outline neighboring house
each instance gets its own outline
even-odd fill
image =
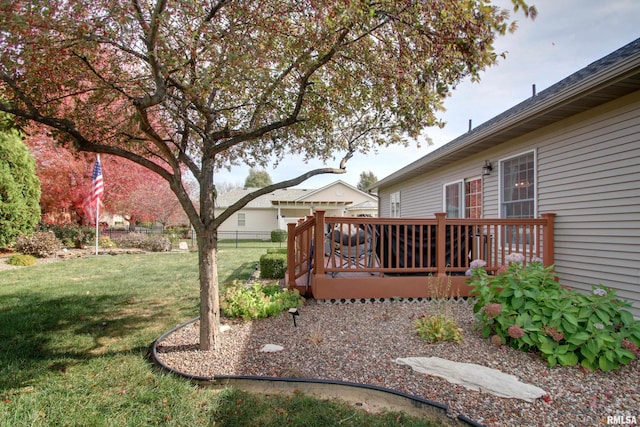
[[[296,222],[301,218],[313,214],[314,210],[325,210],[327,216],[340,216],[377,215],[377,198],[339,180],[319,189],[299,189],[295,188],[281,189],[255,199],[224,222],[218,232],[269,232],[276,229],[286,230],[288,222]],[[216,202],[216,216],[225,209],[244,196],[258,189],[256,188],[239,188],[218,195]]]
[[[376,183],[373,187],[379,193],[379,217],[433,217],[434,212],[447,212],[450,217],[511,218],[533,218],[549,212],[556,213],[555,230],[555,265],[561,284],[587,292],[600,283],[617,290],[618,296],[633,303],[635,316],[640,316],[640,38],[559,82]]]

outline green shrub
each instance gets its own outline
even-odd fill
[[[130,233],[117,237],[113,239],[116,246],[120,248],[134,248],[154,252],[165,252],[171,250],[171,242],[169,238],[159,235],[149,235],[141,233]]]
[[[115,242],[113,242],[109,236],[103,236],[99,238],[99,242],[98,243],[100,247],[105,248],[115,248],[116,246]]]
[[[560,365],[569,366],[580,364],[587,369],[609,371],[629,362],[637,357],[640,343],[640,324],[627,309],[631,305],[617,298],[614,290],[601,286],[593,288],[591,293],[587,295],[562,287],[554,278],[553,267],[545,267],[539,262],[531,262],[525,266],[520,262],[513,262],[497,276],[489,276],[482,267],[474,268],[469,282],[478,298],[474,309],[483,337],[487,338],[494,333],[510,346],[525,351],[538,351],[550,366]]]
[[[267,250],[267,254],[287,254],[287,249],[286,247],[284,248],[268,248]]]
[[[285,242],[287,239],[287,231],[285,230],[277,229],[271,231],[271,242]]]
[[[222,313],[228,317],[240,317],[244,319],[252,319],[263,318],[277,315],[284,311],[294,307],[300,307],[304,301],[297,290],[282,289],[276,284],[265,284],[257,283],[251,286],[248,286],[238,280],[223,286],[220,298],[220,305]]]
[[[90,244],[95,242],[95,227],[89,226],[83,226],[76,224],[40,224],[38,227],[39,231],[49,231],[54,233],[56,237],[60,240],[65,247],[82,247],[85,245]]]
[[[39,203],[41,194],[40,182],[36,174],[36,163],[28,148],[22,141],[22,134],[14,124],[13,118],[6,113],[0,112],[0,248],[11,244],[21,235],[33,232],[41,216],[41,211]]]
[[[190,238],[190,234],[191,228],[189,225],[174,225],[165,227],[165,233],[168,234],[170,239],[175,239],[176,241]]]
[[[171,243],[168,238],[163,236],[152,235],[145,238],[141,245],[141,249],[148,251],[155,252],[167,252],[171,250]]]
[[[12,255],[8,260],[8,264],[15,266],[31,266],[36,264],[36,259],[35,257],[31,255],[21,254],[15,254],[17,255]]]
[[[32,236],[20,235],[16,241],[16,250],[24,254],[31,255],[40,258],[44,258],[53,255],[63,247],[59,239],[51,232],[35,232]]]
[[[286,255],[282,254],[271,254],[267,253],[267,254],[261,256],[259,262],[260,260],[260,275],[262,278],[275,279],[279,279],[284,278],[286,270]]]
[[[414,328],[420,337],[430,343],[435,343],[439,342],[452,341],[459,343],[463,341],[462,330],[458,325],[455,319],[441,314],[435,315],[425,315],[414,321]]]
[[[117,237],[113,239],[117,246],[121,248],[136,248],[140,249],[144,243],[146,239],[146,235],[141,233],[129,233]]]

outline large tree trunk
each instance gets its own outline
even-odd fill
[[[204,351],[220,348],[219,338],[220,328],[219,329],[220,315],[217,258],[217,226],[215,220],[215,190],[213,185],[214,163],[214,158],[209,156],[203,156],[201,174],[199,178],[200,190],[200,221],[195,228],[197,236],[199,254],[200,294],[200,349]]]
[[[206,350],[219,349],[220,313],[218,285],[217,252],[217,230],[212,228],[207,228],[198,237],[200,288],[200,349],[206,351]]]

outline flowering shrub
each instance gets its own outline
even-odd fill
[[[62,247],[61,243],[52,232],[43,232],[36,232],[31,236],[22,235],[17,238],[16,243],[16,249],[17,251],[27,255],[32,255],[39,258],[45,258],[55,254]]]
[[[491,276],[481,267],[473,269],[468,283],[473,286],[478,299],[474,309],[483,337],[488,338],[494,334],[502,338],[504,342],[512,347],[526,351],[538,351],[550,366],[561,365],[569,366],[580,364],[587,369],[609,371],[627,363],[639,356],[640,334],[640,324],[627,309],[631,305],[617,298],[614,290],[601,286],[594,288],[589,295],[564,288],[554,279],[553,267],[544,267],[541,262],[533,261],[524,266],[518,257],[511,257],[509,266],[499,275]]]
[[[258,283],[248,286],[238,280],[224,286],[220,296],[220,305],[222,313],[226,316],[231,317],[241,317],[244,319],[255,319],[278,315],[286,309],[302,306],[304,299],[297,290],[281,289],[277,283],[265,285]]]

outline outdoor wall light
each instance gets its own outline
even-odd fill
[[[294,327],[297,327],[296,320],[296,316],[299,316],[299,313],[297,308],[290,308],[288,311],[292,316]]]
[[[491,174],[492,168],[491,162],[488,160],[486,160],[484,165],[482,168],[482,174],[483,176],[487,176]]]

